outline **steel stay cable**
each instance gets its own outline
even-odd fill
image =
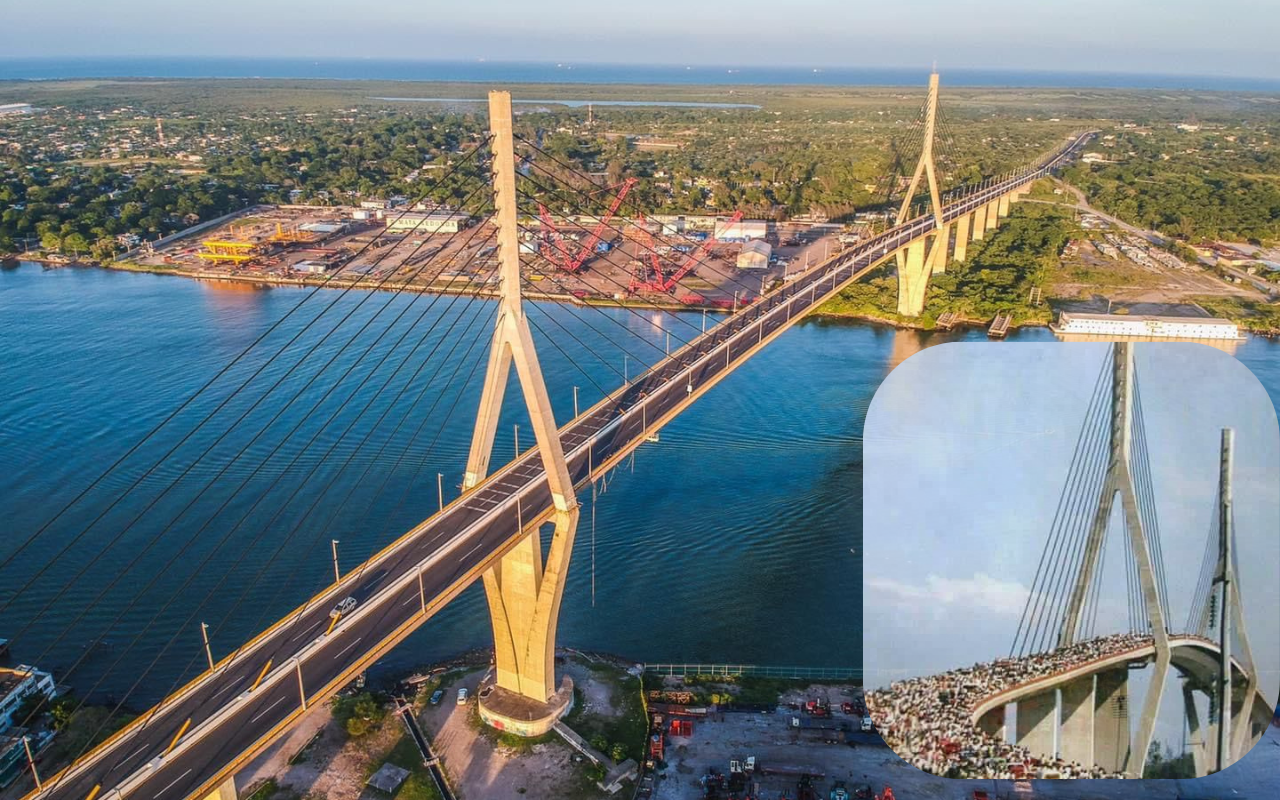
[[[123,699],[117,705],[114,711],[108,717],[103,723],[103,727],[110,719],[110,718],[122,708],[125,702],[127,702],[128,698],[145,677],[150,671],[159,661],[163,656],[163,655],[182,634],[183,630],[190,621],[190,619],[194,619],[195,615],[199,613],[200,610],[202,610],[209,600],[216,594],[217,590],[222,584],[229,576],[232,570],[228,570],[223,572],[223,576],[217,585],[206,595],[205,600],[200,603],[187,621],[188,622],[180,626],[178,630],[170,640],[165,646],[161,652],[143,674],[129,691]],[[326,426],[321,426],[321,427],[304,448],[295,455],[294,460],[294,464],[301,458],[302,454],[306,452],[318,437],[324,430]],[[365,382],[372,378],[372,376],[376,374],[382,363],[385,363],[386,359],[389,358],[391,353],[395,352],[395,348],[391,348],[384,357],[382,361],[365,378],[365,380],[354,391],[358,392]],[[349,425],[347,431],[337,440],[331,445],[330,452],[345,438],[346,433],[350,431],[351,427],[353,427],[355,423],[359,418],[358,414],[357,417],[353,419],[351,425]],[[424,311],[419,315],[418,320],[419,321],[429,312],[433,304],[438,300],[440,296],[439,294],[434,294],[432,301]],[[408,363],[408,359],[412,357],[412,355],[418,348],[416,345],[415,348],[407,355],[405,359],[401,364],[401,366],[397,368],[396,372],[392,376],[388,378],[388,382],[393,379],[395,374],[398,374],[399,370],[403,368],[404,364]],[[283,549],[283,543],[281,547],[277,549],[277,553],[260,569],[260,574],[267,568],[269,567],[271,562],[274,562],[275,558]],[[206,561],[215,552],[226,542],[230,535],[229,532],[223,539],[206,558]],[[424,333],[422,337],[419,342],[419,346],[429,336],[434,329],[434,325],[427,329]],[[248,548],[243,548],[240,556],[235,563],[233,567],[239,564],[247,555],[249,551]],[[252,512],[253,508],[252,507],[241,519],[241,521],[233,528],[231,532],[237,529]],[[422,295],[420,293],[415,295],[415,296],[409,305],[402,311],[401,316],[406,312],[408,308],[412,306],[412,302],[417,300]],[[145,635],[146,631],[145,631],[137,637],[136,636],[134,643],[130,645],[130,647],[126,649],[126,654],[135,645],[142,635]],[[259,541],[266,531],[270,529],[270,525],[269,524],[262,527],[262,532],[257,537]],[[409,332],[412,331],[414,326],[416,326],[416,321],[414,325],[407,329],[401,337],[401,341],[406,338]],[[312,474],[320,467],[318,466],[323,463],[324,459],[320,459],[312,468]],[[163,704],[155,706],[152,710],[152,715],[158,712]],[[97,689],[103,679],[107,676],[105,674],[94,687],[91,692]],[[282,472],[281,474],[277,476],[276,480],[271,488],[276,484],[285,473]],[[189,585],[191,579],[190,577],[184,585],[182,589],[180,589],[179,594],[184,590],[186,585]],[[331,421],[341,411],[341,407],[331,416]],[[300,482],[295,490],[295,494],[301,489],[302,482]],[[174,687],[176,688],[177,683],[182,680],[182,676],[179,676],[175,682]],[[293,530],[287,538],[291,538],[292,536],[299,528],[295,527],[294,532]],[[226,620],[228,618],[224,618],[223,622],[219,624],[218,628],[214,631],[220,630],[222,625]],[[116,660],[117,666],[124,657],[123,653],[119,659]],[[160,614],[157,614],[153,619],[151,624],[154,624],[155,620],[159,618]],[[284,506],[282,506],[280,511],[277,511],[277,518],[283,510]],[[366,435],[366,437],[372,434],[372,433],[375,428],[369,431]],[[393,322],[391,326],[387,329],[390,330],[397,323]],[[79,757],[84,755],[84,750],[82,750],[80,756],[76,756],[78,761]],[[145,728],[145,725],[149,722],[149,718],[148,721],[143,723],[143,728]],[[215,518],[221,510],[219,508],[219,512],[215,512]],[[353,457],[355,452],[358,451],[353,451],[350,457]],[[289,501],[290,502],[292,498],[285,503],[286,507]],[[189,670],[191,666],[190,662],[187,669]],[[456,295],[453,301],[450,302],[456,302]],[[151,629],[149,623],[147,630]],[[193,657],[193,662],[198,656]],[[260,497],[258,502],[261,502],[262,498]],[[97,736],[94,737],[90,737],[90,741]],[[102,729],[100,725],[99,734]],[[341,405],[345,408],[345,403]],[[256,508],[257,503],[255,503],[254,508]],[[382,332],[385,336],[386,331]],[[339,384],[343,381],[340,379]],[[272,457],[269,455],[268,460]],[[267,495],[264,493],[263,498]],[[473,234],[471,238],[474,238],[474,234]],[[170,604],[166,604],[166,608]],[[370,348],[371,350],[373,345],[372,344]],[[354,370],[354,363],[352,367]],[[274,450],[273,452],[271,455],[274,455]],[[268,492],[271,491],[269,487]],[[237,605],[238,607],[239,602],[238,600]],[[443,339],[439,340],[443,342]],[[163,614],[163,608],[161,612]],[[351,372],[349,370],[348,374]],[[399,318],[398,316],[397,322]],[[355,363],[359,363],[358,361]],[[305,516],[303,519],[305,520]],[[208,524],[206,521],[206,525]]]
[[[91,560],[71,579],[24,625],[15,638],[22,636],[42,618],[44,614],[91,570],[111,547],[120,541],[127,532],[166,496],[216,447],[251,414],[263,402],[292,375],[295,370],[314,353],[346,322],[354,315],[374,293],[370,292],[366,295],[342,317],[338,324],[327,332],[291,367],[262,395],[247,409],[193,461],[158,495],[154,498],[125,525],[117,531],[114,537],[104,546],[100,547]],[[45,649],[41,656],[47,655],[48,651],[65,637],[72,627],[111,589],[147,554],[172,527],[226,472],[287,410],[288,404],[284,404],[259,432],[234,455],[205,486],[160,532],[154,535],[145,547],[136,550],[132,559],[119,574],[103,588],[93,602],[89,604],[77,619],[70,624],[58,638]],[[355,339],[351,338],[319,371],[315,373],[299,391],[295,393],[290,403],[295,402],[336,360]],[[407,286],[407,281],[396,290],[382,307],[370,319],[366,321],[357,334],[368,328]],[[428,262],[424,262],[408,280],[415,279],[426,267]],[[425,244],[425,240],[407,257],[411,258]],[[401,311],[401,317],[421,294],[417,294],[406,309]],[[380,287],[390,277],[390,273],[379,283]],[[437,275],[445,269],[443,264]],[[76,661],[77,666],[84,657]],[[34,577],[27,585],[34,582]],[[385,253],[380,258],[386,258]],[[474,231],[470,236],[474,238]]]
[[[103,722],[103,726],[122,708],[124,704],[136,689],[168,650],[178,639],[191,619],[202,610],[209,600],[215,595],[217,590],[226,580],[229,577],[231,570],[227,570],[222,573],[222,577],[216,587],[206,595],[205,600],[200,603],[187,621],[181,625],[169,641],[126,694],[117,705],[113,711]],[[133,641],[117,659],[113,664],[110,670],[102,675],[98,681],[90,691],[89,694],[96,690],[107,677],[123,660],[151,629],[177,597],[182,595],[195,577],[200,572],[198,568],[191,573],[175,595],[169,602],[165,603],[148,624],[145,629],[136,636]],[[199,538],[198,534],[204,531],[207,527],[229,504],[236,494],[247,485],[262,467],[268,461],[276,454],[283,445],[301,426],[305,420],[298,423],[294,428],[266,458],[242,483],[240,487],[222,504],[197,532],[196,536],[190,537],[187,544],[183,546],[175,556],[169,560],[171,565],[177,558],[182,556],[189,547],[193,543]],[[216,545],[209,552],[198,567],[202,567],[222,548],[234,533],[243,523],[282,478],[285,472],[281,472],[276,477],[272,484],[268,489],[250,508],[236,525],[228,531]],[[422,294],[415,294],[414,298],[405,307],[387,329],[383,331],[360,358],[350,366],[345,374],[339,380],[325,395],[319,402],[322,402],[330,394],[353,372],[355,368],[364,358],[377,344],[386,333],[393,329],[398,322],[407,312]],[[152,579],[134,599],[126,609],[118,615],[113,625],[119,622],[137,603],[140,599],[155,583],[167,569],[167,566],[165,570],[158,571]],[[351,396],[358,392],[377,372],[380,367],[390,357],[391,353],[395,352],[395,348],[390,348],[379,363],[361,382],[353,392]],[[312,437],[305,447],[295,455],[292,463],[290,464],[290,468],[293,466],[319,437],[323,433],[326,426],[321,426]],[[240,555],[232,566],[237,566],[248,554],[250,548],[242,548]],[[430,309],[440,295],[433,295],[432,301],[417,319],[420,321]],[[270,528],[270,524],[262,527],[254,543],[260,540]],[[400,341],[403,341],[413,329],[413,325],[405,330],[401,337]],[[344,402],[331,416],[330,420],[334,419],[341,411],[342,407],[346,407]],[[435,326],[431,326],[423,335],[423,342]],[[323,463],[323,459],[313,466],[312,473]],[[331,447],[330,452],[345,436],[344,432],[344,436],[339,438]],[[376,314],[375,317],[370,319],[361,330],[362,331],[376,318]],[[295,495],[301,488],[302,484],[298,483],[295,489]],[[394,294],[385,306],[384,304],[384,310],[394,299]],[[76,663],[73,668],[83,661],[84,655]],[[85,699],[81,699],[81,707],[87,700],[88,694]],[[359,417],[358,414],[351,424],[353,426]],[[401,365],[408,362],[409,355]],[[37,713],[39,709],[37,709],[31,714]],[[83,755],[85,751],[83,749],[80,755]],[[181,682],[181,675],[177,680]],[[280,512],[281,511],[277,511],[277,518]],[[144,728],[146,723],[142,723]],[[95,737],[90,737],[90,741]],[[158,705],[155,710],[159,709]]]
[[[1064,603],[1069,601],[1069,591],[1074,588],[1073,573],[1082,568],[1093,516],[1090,508],[1095,498],[1099,498],[1104,488],[1109,460],[1109,428],[1106,424],[1108,407],[1106,387],[1107,364],[1105,359],[1100,371],[1094,401],[1096,409],[1093,421],[1084,423],[1094,428],[1091,460],[1081,468],[1082,483],[1077,484],[1068,512],[1069,527],[1065,529],[1068,545],[1060,565],[1060,578],[1055,578],[1052,598],[1048,605],[1051,615],[1045,636],[1051,636],[1065,625],[1067,609]]]
[[[1,572],[33,542],[42,535],[64,514],[82,499],[102,481],[262,342],[322,289],[326,287],[348,266],[344,265],[315,286],[296,304],[248,345],[175,409],[58,511],[19,546],[0,561]],[[482,148],[478,147],[452,167],[425,191],[432,192],[460,169],[472,155]],[[170,456],[203,425],[203,421],[157,461],[153,468]],[[333,307],[350,288],[350,285],[311,321],[317,320]],[[149,469],[118,497],[121,498],[138,486],[151,473]],[[205,418],[205,422],[239,392],[238,388]],[[83,531],[50,560],[51,564],[83,535]],[[373,244],[373,240],[358,250],[347,264],[351,264]],[[92,526],[114,507],[115,502],[98,516],[88,527]],[[296,337],[284,345],[268,363],[294,342]],[[240,390],[259,374],[255,372],[241,384]],[[4,601],[0,606],[0,614],[8,607],[10,601]],[[31,579],[39,578],[39,573]]]
[[[347,285],[318,315],[308,322],[279,350],[261,365],[233,392],[129,487],[119,494],[102,512],[74,537],[6,601],[0,604],[0,614],[41,577],[64,554],[77,543],[165,460],[186,442],[220,411],[251,382],[264,372],[284,351],[295,343],[326,313],[345,297],[353,286]],[[280,379],[246,411],[221,434],[158,495],[150,502],[103,547],[99,547],[93,559],[54,596],[36,615],[37,620],[59,599],[135,524],[182,480],[233,430],[291,374],[364,304],[367,296],[354,307]],[[377,284],[379,289],[391,277],[390,273]],[[35,623],[33,619],[22,630],[23,634]],[[384,253],[375,262],[375,266],[388,255]],[[413,257],[422,245],[408,256]],[[296,305],[286,316],[296,310]],[[276,329],[274,323],[268,330]]]
[[[1086,438],[1092,432],[1091,419],[1095,412],[1101,378],[1096,378],[1094,390],[1086,410],[1085,418],[1080,428],[1067,474],[1050,527],[1050,534],[1042,551],[1033,582],[1032,593],[1028,598],[1015,638],[1015,649],[1026,623],[1028,639],[1023,640],[1023,647],[1040,640],[1040,632],[1044,622],[1043,604],[1049,600],[1051,582],[1051,566],[1057,560],[1065,530],[1062,522],[1073,497],[1072,485],[1078,482],[1082,469],[1082,459],[1086,459],[1091,449],[1091,440]]]
[[[109,590],[115,586],[132,567],[136,565],[139,561],[172,527],[190,508],[194,507],[195,503],[200,499],[209,488],[215,484],[232,464],[236,461],[256,442],[258,438],[278,420],[288,408],[289,404],[284,404],[280,408],[259,433],[255,435],[251,441],[244,445],[238,453],[230,461],[226,463],[215,477],[210,482],[206,484],[204,489],[199,492],[159,533],[155,535],[149,543],[143,548],[137,551],[132,561],[105,587],[100,591],[98,596],[93,603],[89,604],[85,608],[75,620],[63,630],[62,634],[45,648],[44,655],[48,653],[50,649],[63,639],[75,625],[79,623],[84,617]],[[329,360],[316,374],[312,376],[299,392],[295,393],[294,400],[309,388],[336,360],[340,356],[359,334],[368,328],[395,299],[403,288],[392,294],[392,295],[379,311],[375,313],[373,317],[366,321],[359,331],[336,353]],[[195,543],[197,537],[194,536],[189,538],[186,544],[176,553],[171,557],[166,565],[156,572],[148,586],[149,588],[190,546]],[[243,489],[257,472],[265,465],[260,463],[250,476],[246,478],[232,495],[228,497],[221,507],[215,512],[214,516],[209,518],[200,530],[203,531],[212,520],[221,510],[227,506],[239,491]],[[380,335],[379,339],[398,323],[422,294],[418,292],[411,301],[405,307],[391,324],[391,326]],[[140,601],[142,595],[147,590],[145,589],[140,593],[134,597],[125,612],[121,612],[112,624],[118,623],[128,611]],[[271,455],[278,451],[289,439],[292,435],[301,425],[304,420],[299,422],[289,434],[277,444]],[[76,669],[90,653],[87,651],[79,657],[68,671],[68,674]],[[292,373],[292,369],[278,381],[266,395],[259,399],[259,403],[266,397]],[[364,357],[363,355],[349,367],[347,372],[339,382],[346,379],[344,378],[351,373]],[[364,300],[373,294],[371,291],[365,298],[361,300],[361,303],[351,310],[344,319],[343,322],[350,318],[351,314],[363,304]],[[117,665],[134,645],[131,645],[115,662]],[[341,326],[342,322],[332,330],[321,340],[322,344],[334,330]],[[417,276],[426,267],[425,263],[410,279]],[[99,679],[98,684],[95,684],[94,691],[101,682],[105,679],[106,675]],[[435,302],[434,298],[428,306],[427,310],[423,312],[423,316]],[[326,397],[330,393],[337,388],[337,384],[326,393]],[[34,623],[33,619],[23,630],[27,629]],[[230,536],[230,531],[222,541],[225,542],[226,538]],[[123,536],[123,531],[116,537]],[[143,515],[139,514],[135,521]],[[437,299],[440,295],[434,295]],[[312,352],[317,348],[313,347]],[[366,350],[366,355],[370,351]],[[216,547],[221,547],[221,543]],[[471,237],[474,238],[474,232]],[[268,459],[272,456],[268,455]],[[320,343],[315,346],[318,347]],[[136,638],[134,644],[136,644]]]

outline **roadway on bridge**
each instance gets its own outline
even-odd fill
[[[548,518],[552,499],[537,449],[514,461],[284,619],[141,718],[33,796],[71,800],[108,796],[117,787],[123,796],[169,800],[191,796],[223,779],[304,713],[303,704],[321,702],[413,630],[506,551],[530,524]],[[571,474],[577,486],[595,478],[644,441],[646,436],[809,311],[902,246],[936,228],[934,218],[915,218],[818,265],[691,342],[559,431]],[[1044,164],[957,200],[944,210],[948,222],[1054,170],[1088,140],[1085,133]],[[360,603],[328,633],[331,607],[347,595]]]

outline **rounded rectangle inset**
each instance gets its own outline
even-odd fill
[[[1275,409],[1257,379],[1239,362],[1213,348],[1191,343],[1120,342],[1103,344],[945,345],[920,352],[891,373],[871,403],[866,425],[864,489],[864,669],[868,708],[886,742],[904,759],[926,772],[956,778],[1190,778],[1222,770],[1237,762],[1258,742],[1274,715],[1280,671],[1280,494],[1280,440]]]

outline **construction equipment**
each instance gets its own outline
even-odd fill
[[[598,246],[602,244],[602,237],[626,196],[638,180],[634,178],[628,178],[619,184],[605,188],[617,191],[606,212],[599,220],[586,239],[576,251],[571,253],[545,205],[539,204],[539,216],[543,231],[544,240],[554,247],[554,255],[549,258],[558,268],[570,273],[577,273],[591,254],[598,252]]]
[[[668,294],[674,291],[678,283],[707,258],[709,252],[718,243],[714,236],[709,236],[695,248],[689,248],[682,263],[668,277],[660,268],[655,254],[654,259],[654,279],[637,286],[633,280],[633,291],[647,291]],[[736,210],[725,227],[730,229],[741,220],[744,213]]]

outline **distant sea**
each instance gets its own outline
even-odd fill
[[[606,84],[617,83],[668,84],[916,86],[926,78],[927,68],[902,68],[795,66],[781,67],[588,64],[545,62],[435,61],[371,59],[235,58],[195,57],[98,57],[0,58],[0,80],[51,80],[81,78],[243,78],[554,83]],[[956,69],[944,71],[948,85],[979,87],[1051,87],[1128,88],[1260,91],[1280,91],[1280,79],[1237,77],[1011,70]]]

